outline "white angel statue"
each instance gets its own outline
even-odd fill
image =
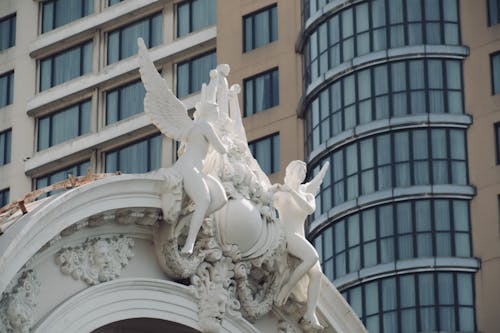
[[[288,280],[281,288],[275,300],[278,306],[284,305],[289,296],[299,284],[301,279],[308,275],[309,281],[307,288],[307,300],[306,309],[303,319],[309,325],[320,330],[321,326],[315,312],[320,293],[322,272],[317,251],[309,242],[305,236],[304,224],[306,217],[315,211],[315,196],[319,189],[329,165],[328,161],[321,170],[311,182],[302,185],[306,175],[306,164],[302,161],[296,160],[289,163],[286,169],[286,174],[283,185],[274,185],[273,188],[277,191],[274,195],[274,204],[279,214],[279,218],[282,223],[285,235],[287,250],[289,254],[296,257],[302,261],[291,274]]]
[[[144,105],[145,112],[164,135],[184,143],[185,151],[171,168],[182,177],[184,190],[195,204],[195,211],[192,215],[187,238],[181,252],[185,254],[192,254],[196,238],[205,217],[220,208],[228,202],[224,189],[221,184],[215,177],[203,173],[203,164],[210,146],[222,154],[227,152],[211,123],[217,121],[219,113],[217,104],[211,103],[202,97],[201,103],[196,104],[197,116],[194,121],[189,118],[186,107],[172,92],[167,86],[166,82],[157,71],[149,57],[147,49],[142,38],[138,38],[140,71],[142,80],[146,90]]]

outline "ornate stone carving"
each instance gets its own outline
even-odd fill
[[[23,272],[10,292],[4,293],[0,302],[0,324],[1,332],[11,333],[28,333],[34,323],[34,317],[36,305],[36,300],[40,290],[40,283],[37,274],[32,270],[28,270]]]
[[[60,267],[62,274],[70,275],[76,280],[82,280],[89,285],[94,285],[98,283],[112,280],[120,276],[122,270],[133,256],[132,249],[134,245],[133,239],[125,237],[115,237],[111,238],[99,238],[89,239],[79,246],[62,249],[56,254],[56,262]]]
[[[227,77],[230,71],[229,65],[222,64],[210,72],[210,83],[202,86],[201,101],[197,105],[193,121],[187,117],[186,108],[171,92],[149,58],[144,43],[139,40],[139,58],[141,77],[146,88],[145,111],[162,133],[181,142],[180,157],[173,167],[155,172],[163,179],[161,198],[164,222],[156,226],[153,233],[157,258],[164,272],[173,279],[189,279],[199,304],[200,326],[203,332],[217,333],[220,329],[225,312],[239,313],[248,320],[256,320],[268,313],[274,306],[293,310],[293,316],[298,322],[303,317],[301,329],[308,333],[322,329],[315,313],[318,299],[321,273],[315,250],[306,240],[304,234],[304,220],[314,209],[314,195],[321,183],[326,168],[311,183],[301,185],[306,169],[288,175],[284,185],[272,186],[250,151],[243,126],[238,99],[239,85],[229,87]],[[287,212],[287,205],[293,208]],[[285,332],[293,332],[286,327]]]

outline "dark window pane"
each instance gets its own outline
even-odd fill
[[[243,19],[244,31],[244,52],[263,46],[278,39],[277,6],[275,5],[273,6],[245,16]]]

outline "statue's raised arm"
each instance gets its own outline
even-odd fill
[[[301,260],[301,262],[291,274],[288,280],[282,287],[276,298],[276,303],[279,307],[284,304],[291,293],[303,277],[308,275],[309,279],[309,283],[307,287],[307,304],[305,313],[303,319],[307,324],[315,328],[321,328],[321,326],[315,312],[320,293],[321,281],[322,272],[317,251],[308,241],[305,236],[304,223],[308,215],[314,212],[315,208],[315,196],[319,189],[328,168],[330,164],[326,163],[318,174],[311,182],[302,185],[306,175],[306,163],[297,160],[290,163],[286,169],[285,184],[276,186],[276,192],[274,196],[274,204],[279,213],[280,221],[284,230],[286,241],[287,250],[289,254]]]

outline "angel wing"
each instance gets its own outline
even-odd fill
[[[172,92],[168,87],[166,82],[159,74],[150,58],[143,39],[139,37],[137,41],[138,45],[139,61],[141,78],[146,90],[146,95],[144,99],[144,110],[149,116],[154,125],[159,128],[163,134],[179,141],[185,141],[188,132],[193,125],[193,121],[189,118],[186,107]]]
[[[303,185],[305,191],[310,193],[314,195],[314,197],[318,193],[324,177],[329,166],[329,162],[327,161],[323,166],[318,174],[309,182]]]

